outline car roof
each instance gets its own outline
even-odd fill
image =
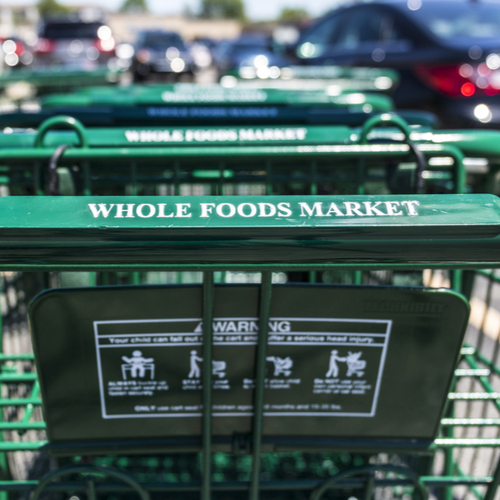
[[[179,33],[178,33],[174,31],[169,31],[158,29],[154,30],[141,30],[140,33],[142,35],[151,34],[155,34],[168,35],[170,36],[175,35],[180,36]]]
[[[354,1],[346,3],[338,7],[332,9],[328,14],[332,14],[335,12],[356,7],[365,6],[393,6],[397,8],[407,7],[408,0],[378,0],[358,1]],[[469,4],[474,5],[477,0],[424,0],[426,5],[433,4]],[[499,4],[498,0],[478,0],[482,3],[488,3]]]

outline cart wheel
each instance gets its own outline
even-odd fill
[[[95,481],[95,474],[103,475],[113,479],[121,481],[130,486],[132,490],[136,492],[141,500],[150,500],[150,494],[141,485],[132,478],[124,473],[103,467],[95,466],[69,466],[49,473],[42,477],[37,486],[32,493],[31,500],[38,500],[40,496],[49,486],[51,482],[63,476],[75,474],[80,474],[84,476],[86,485],[79,486],[82,490],[86,492],[88,500],[94,500],[97,498],[96,487],[99,483]],[[73,491],[78,487],[76,482],[73,486],[69,485],[68,491]]]
[[[367,499],[371,499],[375,488],[393,486],[405,484],[409,484],[413,486],[421,500],[427,500],[429,497],[429,493],[425,485],[422,481],[419,475],[407,468],[388,465],[372,465],[366,466],[358,467],[344,471],[323,482],[311,492],[310,500],[319,500],[327,490],[345,487],[350,489],[357,488],[364,488],[363,498]],[[385,477],[383,480],[384,484],[376,485],[379,478],[375,478],[375,472],[381,472],[385,475],[390,474],[397,474],[397,478],[390,478]],[[365,476],[362,478],[357,478],[356,484],[353,484],[353,479],[357,476]]]

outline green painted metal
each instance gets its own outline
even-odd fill
[[[151,87],[140,93],[104,93],[56,94],[42,98],[41,103],[43,108],[66,106],[74,107],[79,106],[114,106],[163,105],[169,104],[184,105],[202,104],[207,105],[284,105],[291,106],[303,104],[316,104],[332,106],[351,106],[370,105],[376,110],[389,110],[393,108],[391,99],[381,94],[367,94],[356,92],[345,92],[338,95],[329,95],[327,90],[299,90],[263,89],[244,89],[238,88],[230,89],[216,86],[207,88],[201,87],[186,89],[185,87],[169,89]]]
[[[220,146],[235,144],[255,145],[276,144],[290,145],[299,144],[357,144],[360,140],[360,129],[340,125],[330,126],[303,126],[289,125],[279,126],[217,127],[213,126],[197,127],[114,127],[85,129],[85,135],[91,147],[107,147],[156,146],[167,145],[196,147],[209,145]],[[423,142],[434,142],[442,144],[456,144],[465,152],[471,151],[471,155],[478,156],[481,151],[489,152],[493,156],[498,156],[498,131],[464,131],[459,140],[455,134],[419,127],[417,131],[413,126],[410,131],[412,140],[419,140]],[[18,132],[9,130],[0,134],[0,148],[12,148],[33,147],[40,138],[43,123],[37,133],[29,131]],[[48,130],[44,128],[43,144],[50,148],[65,144],[77,147],[82,142],[76,133],[58,130]],[[400,140],[400,135],[394,126],[376,130],[377,138]],[[390,117],[398,117],[391,112]],[[486,143],[487,147],[480,146]]]
[[[413,472],[408,469],[391,465],[372,465],[368,466],[360,467],[354,469],[341,472],[324,482],[311,492],[310,500],[320,500],[326,492],[339,481],[350,476],[363,475],[367,476],[365,483],[365,498],[372,498],[373,488],[375,484],[372,474],[379,473],[402,475],[408,478],[421,500],[429,499],[429,493],[421,478]]]
[[[110,126],[120,127],[127,126],[169,126],[176,127],[186,125],[206,126],[219,125],[280,125],[288,126],[292,124],[330,124],[360,126],[374,113],[391,110],[385,104],[381,109],[369,104],[354,105],[338,103],[336,105],[316,104],[298,104],[293,106],[281,105],[234,105],[230,106],[214,105],[190,105],[172,105],[166,106],[152,105],[121,107],[99,106],[61,106],[44,108],[39,111],[22,111],[0,114],[0,127],[36,128],[45,120],[51,117],[61,115],[69,115],[81,121],[87,126],[97,127]],[[399,111],[398,114],[411,124],[434,128],[437,124],[435,116],[427,112],[419,111]]]
[[[39,398],[12,398],[6,399],[8,398],[2,399],[4,398],[0,399],[0,407],[13,406],[24,406],[32,404],[33,405],[41,405],[41,399]]]
[[[4,453],[0,453],[0,465],[1,477],[5,480],[10,478],[9,468],[8,463],[8,456]],[[3,315],[0,307],[0,351],[3,344]],[[4,416],[3,412],[0,412],[0,442],[4,442],[4,435],[3,430],[1,426],[4,422]],[[8,500],[8,493],[0,491],[0,500]]]
[[[205,184],[201,187],[206,194],[232,194],[236,191],[261,193],[276,194],[300,193],[309,194],[315,185],[319,192],[350,193],[356,185],[359,192],[387,192],[393,189],[397,192],[415,191],[415,169],[403,171],[402,184],[391,170],[391,160],[402,162],[415,160],[414,150],[407,144],[391,144],[301,146],[239,146],[185,148],[187,147],[70,148],[57,153],[57,163],[63,170],[56,167],[62,194],[142,194],[160,192],[171,194],[180,191],[180,184]],[[32,192],[43,194],[51,183],[45,162],[54,162],[55,151],[47,147],[20,149],[0,149],[0,160],[9,166],[5,171],[5,181],[15,195]],[[462,152],[455,147],[421,143],[417,148],[425,157],[434,159],[445,158],[444,162],[434,161],[424,169],[426,189],[433,190],[433,186],[448,192],[464,192],[466,178]],[[443,175],[446,179],[446,186],[442,185]],[[387,175],[391,180],[387,188]]]
[[[42,147],[44,135],[52,128],[61,127],[70,129],[75,132],[78,138],[78,146],[84,148],[88,147],[88,140],[86,136],[86,132],[84,127],[80,122],[69,116],[57,116],[59,117],[54,117],[42,123],[35,138],[34,147],[37,148]]]
[[[159,197],[12,197],[0,199],[1,266],[24,265],[46,266],[59,265],[137,265],[138,254],[143,265],[202,266],[206,264],[257,264],[281,266],[301,264],[374,264],[430,264],[439,262],[453,265],[484,262],[484,268],[500,243],[500,207],[498,199],[491,195],[403,195],[399,196],[335,197],[197,197],[193,198]],[[370,248],[373,254],[368,253],[362,248]],[[149,250],[144,252],[137,243]],[[183,246],[182,256],[177,250]]]
[[[16,442],[12,441],[5,441],[0,443],[0,452],[28,451],[39,451],[49,443],[46,441],[20,441]]]
[[[120,73],[106,68],[100,68],[93,71],[73,70],[65,69],[61,67],[54,66],[48,69],[18,69],[3,73],[0,77],[0,88],[4,89],[20,82],[25,82],[36,89],[40,93],[51,91],[56,91],[71,88],[80,88],[84,86],[93,86],[101,84],[116,84],[119,78]]]
[[[211,487],[212,475],[211,471],[212,451],[212,395],[213,377],[212,373],[213,347],[213,319],[214,297],[214,277],[212,272],[204,272],[203,295],[203,336],[204,340],[203,345],[203,364],[202,373],[203,387],[202,456],[202,474],[203,479],[201,495],[202,500],[210,500],[211,496]]]
[[[21,236],[22,217],[17,219],[16,224],[10,228],[16,232],[15,236],[9,236],[6,228],[0,229],[2,252],[6,250],[4,264],[4,269],[11,269],[17,265],[42,269],[74,269],[78,266],[95,266],[94,269],[105,268],[118,270],[129,269],[141,270],[154,268],[182,269],[204,269],[210,273],[217,269],[225,270],[230,269],[254,270],[271,269],[287,270],[305,268],[315,271],[344,266],[359,270],[371,268],[376,269],[398,268],[403,269],[410,267],[419,268],[456,266],[461,267],[465,264],[473,266],[484,265],[488,262],[498,265],[495,255],[498,237],[498,206],[487,201],[471,198],[466,202],[464,197],[458,204],[454,201],[450,203],[444,199],[434,206],[435,224],[433,223],[434,217],[430,217],[421,224],[415,224],[415,218],[420,216],[413,216],[412,222],[398,224],[399,218],[393,226],[389,221],[390,215],[379,215],[374,209],[388,213],[389,208],[386,203],[398,200],[406,201],[402,198],[366,197],[356,198],[340,198],[326,197],[330,203],[341,203],[340,211],[345,215],[336,215],[337,222],[351,216],[347,214],[348,207],[353,214],[350,223],[343,224],[341,230],[334,224],[323,225],[326,210],[323,199],[314,195],[321,183],[316,166],[311,171],[311,189],[313,196],[303,200],[313,213],[306,224],[300,224],[300,216],[294,217],[284,225],[290,234],[303,232],[299,238],[293,240],[294,250],[303,245],[303,261],[297,261],[299,252],[292,254],[278,242],[282,239],[291,242],[290,236],[281,236],[274,220],[272,224],[260,223],[253,226],[252,217],[244,217],[254,211],[250,204],[254,204],[259,215],[261,208],[257,203],[266,203],[273,204],[273,197],[258,198],[238,197],[235,216],[241,219],[232,221],[233,217],[225,217],[224,209],[233,210],[228,206],[222,209],[221,220],[229,219],[229,224],[209,223],[206,229],[201,218],[201,207],[197,218],[193,213],[190,221],[179,220],[184,219],[181,206],[181,216],[177,218],[177,205],[172,216],[173,225],[165,224],[148,226],[147,224],[110,226],[108,217],[104,225],[84,225],[83,218],[81,225],[58,227],[58,222],[65,213],[67,221],[73,208],[63,208],[64,198],[58,198],[61,200],[59,210],[54,209],[54,213],[59,212],[60,219],[56,214],[54,219],[55,225],[51,228],[45,228],[43,223],[24,226]],[[168,158],[188,158],[193,152],[166,151],[167,147],[160,153],[144,150],[144,159],[137,153],[132,153],[130,146],[127,152],[120,153],[122,161],[137,161],[131,170],[133,181],[132,193],[139,193],[138,185],[141,173],[141,164],[144,160],[159,163]],[[39,150],[28,159],[42,162],[49,158],[57,141],[63,141],[70,137],[75,145],[80,141],[74,132],[60,132],[45,129],[38,139]],[[150,215],[145,213],[149,206],[160,203],[166,202],[164,209],[171,203],[182,203],[191,202],[193,198],[178,199],[157,197],[151,198],[122,198],[112,199],[106,197],[95,199],[96,206],[100,203],[123,203],[125,212],[128,208],[128,204],[135,203],[133,214],[139,205],[145,205],[141,210],[142,215]],[[289,149],[275,148],[274,153],[269,150],[252,148],[256,158],[272,157],[291,158],[300,154],[318,158],[329,149]],[[366,154],[367,159],[386,154],[395,158],[408,154],[408,148],[400,144],[395,149],[385,146],[377,152],[380,145],[369,145],[367,149],[361,149],[361,155]],[[436,441],[438,446],[449,449],[470,446],[496,446],[496,441],[484,439],[477,440],[460,440]],[[339,144],[348,133],[347,140],[354,141],[352,129],[343,126],[334,139],[340,147],[335,152],[348,158],[360,157],[355,147],[345,149],[344,145]],[[437,153],[443,156],[448,154],[455,158],[457,164],[461,163],[464,151],[458,148],[429,144],[422,147],[430,156]],[[195,154],[194,161],[207,157],[242,158],[244,154],[250,154],[250,148],[245,151],[237,152],[235,148],[227,153],[220,150],[210,152],[206,149]],[[98,264],[80,263],[66,259],[73,253],[77,254],[76,246],[81,254],[92,252],[95,248],[102,247],[102,253],[97,252],[91,256]],[[169,245],[172,250],[171,260],[145,262],[143,256],[152,252],[162,253]],[[219,167],[220,175],[214,178],[219,193],[223,193],[224,186],[223,179],[231,175],[230,169],[221,161]],[[233,203],[228,197],[211,197],[197,199],[217,212],[218,204]],[[20,249],[22,255],[31,237],[31,253],[21,265],[13,261],[14,247],[16,252]],[[102,137],[102,143],[112,147],[121,146],[123,128],[112,137]],[[385,130],[377,129],[364,135],[368,138],[386,133],[391,137],[400,139],[401,134],[395,131],[394,126]],[[111,151],[102,156],[100,151],[92,153],[84,152],[85,161],[90,162],[113,157]],[[98,140],[99,131],[85,130],[88,143],[92,149]],[[219,253],[218,261],[206,261],[203,246],[214,247],[213,254]],[[63,163],[69,164],[78,158],[71,148],[63,156]],[[27,160],[13,154],[9,159],[8,154],[5,162],[15,166],[16,162],[20,165]],[[116,252],[117,259],[104,264],[102,258],[105,252]],[[216,485],[210,484],[210,473],[204,479],[204,492],[217,489]],[[358,218],[386,219],[388,224],[377,222],[373,223],[353,221]],[[463,170],[462,174],[456,175],[454,181],[461,189],[465,186]],[[316,259],[319,246],[330,256],[322,261]],[[242,248],[250,247],[238,257],[238,263],[230,260],[237,252],[237,247]],[[120,247],[131,255],[129,260],[122,260],[118,251]],[[44,231],[43,236],[38,236],[36,248],[32,231]],[[276,170],[275,165],[269,164],[266,175],[271,176]],[[476,478],[479,484],[487,484],[493,478]],[[312,129],[306,133],[319,143],[325,141],[318,136],[312,136]],[[153,222],[154,217],[141,217],[136,215],[135,219],[146,219],[142,223]],[[243,226],[256,232],[250,236],[240,230]],[[409,134],[413,142],[415,134],[426,132],[410,129]],[[293,203],[289,197],[274,198],[284,203]],[[218,234],[222,240],[216,241],[210,240],[209,234]],[[138,230],[141,234],[133,238],[126,233]],[[475,479],[467,477],[459,479],[467,483],[472,484]],[[243,215],[237,213],[238,205],[249,203],[242,209]],[[100,241],[96,247],[87,244],[95,238]],[[206,431],[203,439],[210,444],[210,432]],[[382,255],[381,263],[379,249],[387,248],[387,253]],[[179,193],[182,187],[177,177],[175,182]],[[484,376],[476,372],[472,374],[463,374],[459,376]],[[400,247],[400,238],[411,238]],[[448,478],[448,483],[457,484],[457,478]],[[345,205],[345,203],[360,203],[361,209],[357,209],[356,205]],[[273,192],[268,183],[265,189],[269,195]],[[89,195],[93,190],[89,182],[86,189]],[[90,230],[83,237],[79,236],[81,230]],[[319,199],[322,204],[319,209],[314,205]],[[416,246],[421,247],[420,253],[411,249]],[[358,142],[361,131],[354,131]],[[326,127],[321,130],[322,135],[330,131]],[[275,262],[270,262],[268,258],[274,254]],[[339,245],[343,248],[344,254],[338,253]],[[266,247],[267,256],[259,251]],[[428,222],[431,227],[429,232],[425,233]],[[192,490],[200,490],[200,485],[195,485]],[[43,212],[44,207],[40,205],[38,213]],[[228,241],[231,231],[235,237]],[[69,241],[76,238],[81,238],[79,242]],[[66,231],[73,231],[72,235],[68,237]],[[448,484],[443,477],[440,484]],[[352,210],[361,210],[361,216]],[[139,246],[143,249],[143,254],[139,254]],[[262,219],[268,220],[265,211]],[[189,129],[185,128],[182,133],[187,134]],[[386,234],[385,241],[378,240]],[[489,215],[484,216],[486,206]],[[411,195],[410,201],[418,199]],[[182,255],[186,250],[191,255]],[[381,201],[381,205],[374,205],[377,201]],[[180,258],[185,258],[184,262],[179,263]],[[245,208],[249,208],[249,213],[244,212]],[[439,479],[434,478],[435,483],[439,483]],[[12,134],[13,139],[17,140],[16,135]],[[165,219],[169,213],[164,211]],[[257,242],[261,237],[266,240]],[[251,130],[260,130],[256,126]],[[52,254],[55,258],[46,258]],[[111,162],[104,160],[111,167]],[[328,233],[320,233],[326,229]],[[391,231],[397,232],[390,236]],[[391,246],[395,249],[390,253]],[[29,140],[34,141],[34,135]],[[173,257],[174,251],[178,257]],[[206,493],[204,498],[210,498]],[[216,204],[211,208],[210,203]],[[235,231],[242,234],[235,235]],[[431,141],[428,135],[426,140]],[[136,142],[129,145],[135,146]],[[466,257],[462,260],[464,253]],[[200,256],[198,261],[196,255]]]
[[[132,159],[140,159],[198,157],[241,157],[245,156],[260,157],[290,157],[298,155],[312,157],[323,157],[335,155],[336,158],[374,158],[378,156],[387,158],[404,156],[410,150],[406,144],[368,144],[364,145],[350,144],[348,145],[319,145],[297,146],[259,146],[255,147],[245,146],[241,147],[229,146],[219,148],[202,146],[192,149],[180,147],[169,147],[119,148],[113,147],[91,148],[70,148],[64,154],[64,158],[69,160],[102,159],[110,158],[118,161],[123,158]],[[0,160],[14,164],[20,161],[50,159],[54,152],[50,147],[23,150],[22,155],[19,151],[8,149],[0,149]],[[419,144],[419,148],[423,153],[435,156],[451,156],[461,150],[444,145],[424,144]]]
[[[74,466],[60,469],[46,474],[38,483],[32,494],[32,500],[38,500],[46,489],[48,484],[57,479],[66,475],[80,474],[85,475],[87,484],[87,493],[89,500],[95,500],[96,497],[94,479],[93,474],[99,474],[123,482],[129,486],[134,493],[136,493],[141,500],[150,500],[150,494],[140,484],[127,474],[108,468],[93,466],[89,467],[81,466]]]
[[[285,83],[289,80],[318,79],[325,79],[329,80],[346,79],[351,80],[354,86],[359,80],[364,81],[375,82],[377,78],[389,78],[393,84],[397,83],[399,79],[399,75],[397,71],[386,68],[345,67],[332,65],[316,66],[293,66],[281,67],[277,79],[281,83]],[[247,70],[236,70],[232,72],[226,74],[240,77],[243,81],[257,79],[260,84],[263,80],[262,76],[257,76],[256,71],[253,75]],[[267,78],[273,79],[269,75]],[[375,85],[374,88],[380,88]]]
[[[16,431],[39,430],[45,430],[47,425],[43,422],[31,422],[27,423],[9,422],[0,422],[0,430],[5,431]],[[29,409],[30,405],[27,405],[28,410]],[[13,405],[8,405],[11,406]]]
[[[259,488],[261,469],[261,449],[263,429],[264,403],[266,368],[266,364],[268,345],[269,322],[272,297],[272,277],[270,272],[263,272],[259,301],[259,321],[258,340],[256,352],[255,369],[255,385],[253,405],[254,409],[252,435],[252,459],[251,482],[249,497],[250,500],[259,500]]]
[[[439,477],[433,476],[421,476],[422,483],[429,487],[484,485],[492,481],[491,477],[471,477],[443,476]],[[151,492],[190,492],[199,490],[199,485],[190,483],[177,485],[158,481],[141,483],[144,488]],[[266,482],[261,484],[261,489],[266,491],[281,490],[284,483],[289,491],[310,489],[318,485],[316,480],[298,480],[285,482]],[[85,483],[80,481],[68,482],[63,481],[59,483],[53,483],[46,486],[46,491],[58,492],[70,490],[76,492],[85,492]],[[26,481],[18,481],[0,482],[0,488],[6,491],[25,491],[34,490],[38,481],[28,480]],[[96,491],[104,493],[125,493],[133,491],[132,488],[117,482],[103,482],[96,485]],[[237,483],[228,483],[218,482],[213,484],[213,491],[247,491],[249,487],[249,482],[242,481]],[[385,478],[375,480],[375,486],[382,487],[411,486],[411,481],[403,479],[389,479]],[[339,481],[334,485],[332,485],[332,489],[342,489],[362,487],[364,483],[363,478],[352,478]]]

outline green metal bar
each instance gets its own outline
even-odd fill
[[[38,430],[45,430],[46,426],[45,422],[17,423],[19,422],[0,422],[0,430],[5,431],[15,431]]]
[[[225,162],[221,161],[223,162],[219,162],[219,173],[217,185],[217,195],[223,196],[224,192],[224,178]]]
[[[29,422],[32,416],[34,408],[34,404],[28,404],[25,410],[25,414],[21,422],[21,425],[27,425]],[[36,381],[33,386],[32,392],[31,395],[32,398],[36,398],[40,396],[40,388],[39,383],[40,382]],[[26,429],[19,429],[19,435],[20,435],[24,434],[25,430]]]
[[[497,464],[495,468],[494,479],[494,483],[488,489],[486,495],[490,500],[494,500],[493,499],[497,490],[497,487],[500,481],[500,461],[497,457]],[[493,393],[493,389],[492,385],[488,376],[478,376],[479,381],[486,391]],[[478,369],[478,365],[475,358],[471,355],[467,355],[464,357],[469,366],[473,369]],[[493,401],[498,412],[500,410],[500,401],[496,397]],[[476,457],[476,450],[472,460],[472,465],[474,465],[474,461]],[[483,418],[486,413],[486,405],[483,412]]]
[[[457,261],[444,264],[434,263],[393,263],[389,262],[380,264],[372,263],[353,263],[343,262],[338,264],[334,263],[323,264],[293,263],[280,264],[276,263],[266,264],[239,263],[235,264],[195,264],[181,265],[167,264],[163,265],[159,264],[98,264],[16,264],[9,265],[0,264],[0,271],[34,271],[38,272],[49,271],[64,271],[68,270],[85,272],[96,271],[116,272],[125,268],[146,271],[178,271],[201,272],[209,270],[216,272],[225,270],[230,271],[258,272],[262,271],[271,272],[304,271],[314,271],[341,270],[352,271],[361,269],[365,271],[386,270],[400,270],[407,271],[409,267],[416,270],[435,269],[451,269],[460,267],[465,265]],[[466,267],[470,269],[479,269],[487,266],[500,268],[500,264],[496,262],[467,262]]]
[[[192,158],[243,158],[251,155],[255,158],[286,157],[295,158],[299,155],[312,158],[331,157],[335,155],[335,159],[353,158],[357,159],[392,158],[406,157],[410,150],[409,146],[405,144],[370,144],[366,145],[274,146],[229,146],[222,148],[201,146],[196,148],[174,147],[167,147],[115,148],[109,147],[83,148],[71,148],[66,151],[64,157],[65,161],[76,160],[104,159],[108,158],[117,160],[124,159],[128,161],[136,159]],[[44,148],[30,149],[24,148],[21,155],[19,150],[13,149],[1,149],[0,154],[0,160],[7,162],[34,160],[48,160],[54,153],[54,148]],[[417,144],[417,148],[430,157],[451,157],[458,162],[455,168],[459,168],[459,160],[464,157],[460,150],[454,146],[429,144]]]
[[[364,496],[364,500],[371,500],[372,498],[373,493],[375,484],[375,477],[373,473],[369,474],[368,475],[365,488],[363,498]]]
[[[272,163],[269,159],[266,163],[266,195],[270,196],[271,195],[273,194],[273,185],[272,178],[273,174]]]
[[[433,476],[421,476],[422,482],[429,487],[486,485],[492,481],[492,477],[471,477],[443,476],[439,477]],[[294,481],[269,481],[262,484],[262,490],[270,491],[295,490],[307,490],[318,486],[319,481],[311,480],[298,480]],[[199,483],[191,483],[175,484],[157,481],[159,482],[143,482],[140,486],[151,492],[194,492],[200,489]],[[85,492],[86,483],[79,481],[68,482],[63,481],[52,483],[45,488],[46,491],[60,491]],[[0,481],[0,490],[9,491],[23,491],[32,490],[38,485],[38,481],[34,480],[19,481]],[[122,483],[102,481],[96,484],[96,490],[101,493],[125,493],[133,491],[133,488]],[[219,482],[213,487],[214,491],[247,491],[250,483],[242,481],[240,482]],[[340,481],[330,488],[335,489],[358,488],[363,486],[364,482],[363,478],[350,478]],[[404,479],[375,479],[375,487],[392,487],[404,485],[412,485],[411,481]]]
[[[484,388],[487,394],[491,395],[491,397],[481,397],[481,399],[488,399],[493,400],[496,407],[499,412],[500,410],[500,401],[498,400],[500,397],[500,393],[495,393],[493,388],[488,377],[484,376],[478,377],[479,381]],[[478,365],[476,361],[473,356],[469,355],[465,355],[464,357],[466,361],[472,369],[478,369]],[[498,397],[492,397],[496,395]]]
[[[87,499],[90,500],[97,500],[97,497],[95,484],[95,480],[93,475],[91,475],[87,477]]]
[[[494,500],[497,491],[500,484],[500,460],[498,459],[497,458],[497,462],[493,476],[493,480],[492,481],[488,486],[487,490],[484,496],[484,500]]]
[[[317,162],[313,161],[312,163],[311,161],[311,173],[310,194],[313,196],[318,194],[317,177]],[[313,271],[309,273],[309,282],[311,283],[315,283],[317,278],[316,273],[317,272]]]
[[[7,383],[16,382],[21,383],[37,381],[37,373],[16,373],[12,374],[6,373],[0,373],[0,383]]]
[[[42,196],[45,194],[44,192],[42,180],[42,166],[40,162],[36,162],[34,166],[33,176],[34,186],[34,191],[38,196]]]
[[[135,196],[138,194],[137,183],[137,164],[134,160],[130,165],[131,175],[131,195]]]
[[[360,195],[364,195],[365,193],[365,188],[364,184],[365,180],[365,176],[366,162],[362,159],[358,161],[357,176],[357,183],[356,194]]]
[[[452,156],[452,157],[455,162],[457,167],[454,171],[456,176],[455,183],[455,192],[460,194],[466,192],[467,188],[467,175],[466,168],[464,162],[464,156],[462,152],[456,147],[456,154]]]
[[[213,317],[214,295],[215,290],[214,285],[214,277],[213,272],[205,272],[203,284],[203,360],[202,369],[203,391],[203,420],[202,424],[203,428],[202,437],[202,483],[201,500],[210,500],[211,496],[211,482],[212,478],[211,469],[211,463],[212,457],[211,453],[212,441],[212,380],[213,338]]]
[[[37,405],[41,405],[41,399],[39,398],[30,398],[8,399],[2,399],[4,398],[0,399],[0,407],[17,406],[24,406],[30,404]]]
[[[270,311],[272,292],[272,274],[268,272],[263,272],[260,290],[259,313],[259,327],[258,342],[256,350],[254,404],[254,410],[252,436],[252,459],[251,482],[249,500],[258,500],[259,496],[260,471],[261,455],[261,444],[263,424],[264,395],[265,389],[267,347]]]
[[[25,451],[35,451],[48,444],[48,441],[36,441],[24,442],[0,442],[0,452]]]
[[[488,278],[489,279],[497,283],[500,283],[500,276],[493,273],[489,270],[478,270],[477,273]]]
[[[92,184],[90,166],[89,162],[83,162],[82,166],[83,170],[84,183],[83,194],[86,196],[90,196],[92,193]]]
[[[483,500],[483,496],[474,485],[470,485],[470,489],[471,491],[478,500]],[[467,477],[463,472],[458,466],[458,464],[454,464],[457,466],[455,468],[457,473],[459,476],[464,478]]]
[[[9,361],[33,361],[34,359],[34,354],[32,353],[20,354],[2,354],[4,353],[0,354],[0,362]]]
[[[314,196],[318,194],[317,177],[317,162],[313,161],[311,164],[311,177],[310,194]]]
[[[179,197],[180,193],[180,165],[179,161],[175,161],[174,164],[174,195]]]
[[[453,270],[451,274],[452,274],[451,279],[451,284],[452,288],[458,291],[462,290],[462,271],[460,270]]]
[[[2,478],[9,479],[10,477],[8,459],[6,453],[0,453],[0,466],[1,474]],[[0,307],[0,351],[2,354],[4,349],[3,344],[3,312]],[[0,491],[0,500],[8,500],[8,493]],[[4,280],[0,275],[0,284],[1,282],[0,292],[4,292]],[[3,410],[0,410],[0,425],[4,423],[4,414]],[[0,431],[0,441],[1,443],[5,442],[4,433]]]
[[[453,448],[448,448],[444,450],[444,469],[445,475],[450,476],[454,474]],[[452,418],[454,417],[454,408],[452,404],[451,405],[449,397],[446,403],[444,415],[447,417]],[[442,432],[445,437],[453,440],[454,431],[454,427],[447,427],[442,429]],[[453,500],[453,493],[452,488],[448,487],[444,489],[444,500]],[[454,390],[456,386],[457,380],[454,376],[452,382],[450,390]]]

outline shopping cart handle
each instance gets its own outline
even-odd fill
[[[341,266],[418,264],[425,265],[435,263],[458,265],[479,263],[483,269],[489,262],[498,262],[500,240],[500,199],[492,195],[402,195],[398,196],[339,196],[161,197],[8,197],[0,198],[0,263],[34,267],[47,264],[107,267],[111,265],[199,265],[220,263],[238,265],[257,264],[261,265],[334,264]]]

